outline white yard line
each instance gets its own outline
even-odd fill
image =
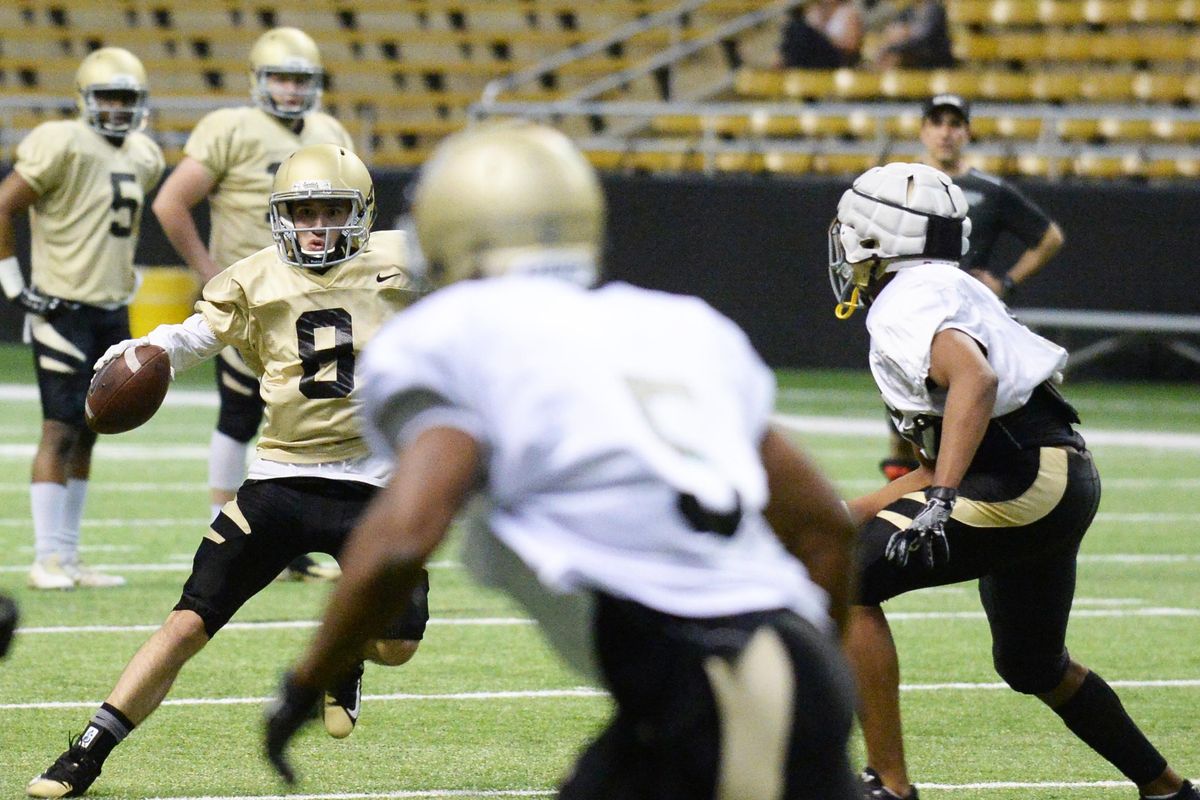
[[[1156,430],[1113,430],[1081,428],[1081,433],[1091,446],[1116,446],[1179,451],[1200,452],[1200,434],[1185,432],[1171,432]],[[887,425],[881,414],[878,419],[825,416],[813,416],[776,413],[772,419],[781,426],[800,433],[883,438],[887,436]]]
[[[284,795],[201,796],[195,797],[151,798],[147,800],[384,800],[388,798],[465,798],[543,797],[558,794],[556,789],[502,790],[434,789],[373,793],[353,793],[307,794],[291,793]]]
[[[363,695],[363,701],[378,702],[477,701],[543,699],[586,699],[608,697],[605,691],[591,687],[575,687],[564,689],[464,692],[428,694],[403,693]],[[900,688],[903,692],[981,691],[1008,690],[1007,684],[999,682],[947,682],[922,684],[902,684]],[[1109,680],[1108,684],[1116,688],[1191,689],[1200,688],[1200,679],[1152,679],[1148,680]],[[271,699],[267,697],[228,697],[224,698],[184,698],[168,699],[163,702],[163,706],[263,705]],[[82,701],[53,701],[0,704],[0,711],[64,709],[86,709],[98,707],[100,700]]]
[[[105,571],[122,572],[169,572],[186,571],[191,569],[193,554],[180,554],[181,561],[162,563],[127,563],[89,564],[91,568]],[[442,570],[460,569],[462,565],[458,562],[447,560],[431,561],[425,565],[427,569]],[[0,565],[0,574],[7,573],[21,573],[29,570],[29,564],[15,565]]]
[[[379,800],[415,798],[508,797],[536,797],[553,796],[557,791],[553,789],[474,790],[464,789],[432,789],[374,793],[344,793],[268,795],[202,796],[158,797],[147,800]],[[946,792],[992,790],[1030,790],[1049,789],[1072,790],[1095,790],[1099,789],[1126,790],[1132,789],[1133,785],[1125,781],[1106,780],[1102,781],[1054,781],[1034,782],[996,781],[961,783],[931,783],[920,781],[920,789]]]
[[[156,631],[160,625],[156,624],[60,626],[24,627],[17,630],[17,635],[61,634],[149,632]],[[528,626],[536,624],[534,620],[527,618],[505,617],[486,617],[484,618],[431,618],[427,624],[432,626],[498,627],[511,626]],[[309,629],[317,627],[318,620],[284,620],[282,621],[232,622],[223,627],[222,631],[257,631],[275,629]]]

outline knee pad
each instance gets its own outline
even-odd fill
[[[994,669],[1010,688],[1020,693],[1034,695],[1049,692],[1059,685],[1065,674],[1069,661],[1068,652],[1064,649],[1061,653],[1051,656],[1023,653],[1006,654],[997,650],[993,652]]]

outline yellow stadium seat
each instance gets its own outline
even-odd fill
[[[770,151],[764,154],[764,167],[768,172],[784,174],[805,174],[813,171],[813,165],[814,157],[811,153]]]
[[[990,19],[993,24],[1003,26],[1030,25],[1039,22],[1039,0],[994,0],[990,12]]]
[[[1056,72],[1040,72],[1034,74],[1029,89],[1032,98],[1044,101],[1070,101],[1079,97],[1082,80],[1080,75],[1076,73]]]
[[[992,71],[981,75],[979,86],[979,93],[981,97],[991,100],[1010,101],[1022,101],[1031,99],[1029,77],[1025,74]]]
[[[855,174],[863,172],[878,163],[877,156],[870,154],[844,153],[819,153],[814,155],[812,165],[813,171],[822,174]]]
[[[1034,118],[1026,118],[1014,116],[1002,115],[996,119],[996,132],[1001,136],[1008,139],[1035,139],[1040,136],[1042,125],[1042,120]]]
[[[949,22],[956,26],[977,26],[991,22],[991,8],[993,0],[952,0],[946,4]]]
[[[1186,74],[1172,73],[1161,73],[1139,72],[1131,83],[1131,96],[1139,100],[1150,102],[1176,102],[1189,99],[1189,78]]]
[[[1056,124],[1057,133],[1062,139],[1070,141],[1090,141],[1101,137],[1100,121],[1096,119],[1059,119]]]
[[[777,138],[788,138],[802,135],[803,131],[799,119],[793,116],[783,115],[773,115],[759,111],[751,114],[748,118],[750,133],[756,137]]]
[[[1082,177],[1110,179],[1120,177],[1130,177],[1138,175],[1141,170],[1141,164],[1136,154],[1118,155],[1103,155],[1085,151],[1079,154],[1072,162],[1071,167],[1073,175]]]
[[[1036,177],[1058,177],[1070,175],[1071,159],[1064,156],[1046,156],[1030,153],[1017,154],[1015,165],[1015,174]]]
[[[880,74],[873,72],[846,68],[836,70],[833,75],[834,83],[834,92],[839,98],[848,99],[859,99],[875,97],[880,94]]]
[[[1080,93],[1082,97],[1090,101],[1126,101],[1133,97],[1135,77],[1134,73],[1106,72],[1089,72],[1083,75],[1080,88]]]
[[[929,72],[922,70],[890,69],[881,74],[879,84],[881,95],[888,98],[916,99],[926,97],[931,94]]]
[[[827,100],[833,96],[835,87],[835,73],[825,70],[797,70],[793,69],[786,72],[783,77],[782,94],[787,97],[801,99]]]
[[[963,160],[971,167],[988,173],[1004,175],[1011,173],[1011,158],[1005,155],[966,153]]]
[[[1039,0],[1037,11],[1038,23],[1045,26],[1068,26],[1081,24],[1085,21],[1088,7],[1094,4],[1093,0],[1086,3],[1082,0]]]
[[[735,74],[735,93],[742,97],[776,98],[784,95],[784,74],[778,71],[749,68],[742,68]]]
[[[849,118],[838,115],[821,114],[814,112],[801,113],[796,119],[801,134],[810,137],[830,137],[846,135],[852,132]]]
[[[1183,121],[1166,118],[1157,118],[1151,121],[1151,136],[1157,139],[1176,142],[1200,142],[1200,121]]]
[[[967,70],[935,70],[927,73],[929,83],[928,87],[930,94],[949,93],[959,94],[968,98],[973,97],[979,93],[979,81],[980,77],[978,72]]]

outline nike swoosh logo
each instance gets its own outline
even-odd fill
[[[383,282],[389,279],[402,276],[404,275],[403,271],[391,274],[385,275],[381,273],[376,276],[376,282]]]

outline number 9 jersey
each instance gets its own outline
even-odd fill
[[[405,266],[404,233],[397,231],[374,231],[365,247],[353,258],[323,270],[300,268],[284,263],[274,245],[234,264],[207,283],[196,309],[222,343],[236,347],[248,365],[260,376],[260,393],[266,405],[266,424],[258,445],[258,455],[265,460],[296,464],[314,464],[360,458],[369,454],[354,418],[355,369],[358,353],[388,318],[414,301],[419,294]]]
[[[14,169],[40,197],[30,210],[32,285],[46,294],[91,305],[114,308],[128,303],[136,288],[133,264],[145,194],[151,191],[162,175],[165,163],[160,149],[147,135],[133,130],[116,146],[82,120],[49,121],[36,127],[19,145]]]

